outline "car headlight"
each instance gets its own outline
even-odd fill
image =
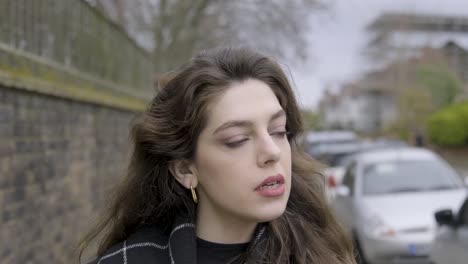
[[[366,219],[364,229],[367,234],[374,237],[393,237],[397,234],[395,230],[384,222],[380,217],[376,215],[371,215],[373,216],[370,216]]]

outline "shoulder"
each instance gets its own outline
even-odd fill
[[[101,256],[95,260],[92,264],[126,264],[139,263],[143,264],[148,263],[155,263],[155,259],[160,263],[169,263],[168,249],[169,245],[168,241],[168,237],[163,234],[157,227],[146,227],[138,230],[126,240],[118,243],[110,248]]]

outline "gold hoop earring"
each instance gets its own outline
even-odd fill
[[[190,187],[192,195],[193,200],[196,205],[198,203],[198,199],[195,191],[195,187],[194,189],[192,185]]]

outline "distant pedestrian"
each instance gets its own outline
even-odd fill
[[[424,137],[422,134],[423,133],[417,132],[415,136],[415,146],[419,147],[423,147],[425,146],[425,142]]]

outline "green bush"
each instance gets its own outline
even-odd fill
[[[468,102],[460,103],[461,104],[452,105],[432,115],[429,120],[428,127],[428,134],[431,141],[437,144],[445,146],[462,146],[468,144]]]
[[[462,85],[460,81],[452,71],[447,67],[440,65],[423,65],[417,69],[417,75],[418,81],[422,84],[428,89],[432,96],[434,106],[438,109],[449,105],[453,102],[455,98],[462,88]]]

